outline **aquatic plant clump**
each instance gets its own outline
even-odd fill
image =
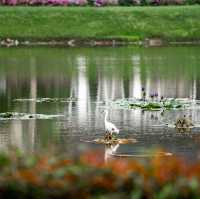
[[[19,151],[13,151],[7,154],[0,152],[0,196],[5,199],[11,198],[11,196],[18,196],[14,198],[30,198],[34,199],[39,198],[57,199],[68,198],[80,198],[84,199],[93,198],[166,198],[199,198],[200,194],[200,163],[190,163],[173,156],[165,156],[155,155],[151,160],[142,163],[136,160],[116,159],[105,163],[103,154],[100,152],[88,152],[83,154],[75,160],[57,155],[48,154],[32,155],[23,154]]]
[[[11,112],[7,112],[5,113],[0,113],[0,120],[23,120],[38,119],[52,119],[60,117],[62,117],[65,115],[53,115],[41,114],[25,113]]]
[[[177,118],[176,122],[175,123],[170,125],[169,123],[168,126],[168,127],[175,128],[177,131],[182,133],[191,132],[191,129],[194,128],[199,127],[199,124],[194,124],[192,121],[192,120],[191,116],[188,117],[185,115],[182,117]]]
[[[53,102],[58,103],[62,103],[76,101],[77,99],[69,97],[70,98],[27,98],[15,99],[12,101],[17,102],[31,102],[42,103],[46,102],[47,103]]]
[[[139,108],[143,110],[155,110],[172,109],[178,109],[186,107],[187,103],[184,102],[184,101],[172,98],[167,99],[163,100],[152,100],[132,99],[119,99],[110,103],[112,104],[110,105],[115,106],[128,109],[135,109]]]
[[[178,128],[189,128],[194,126],[194,124],[192,122],[191,118],[187,117],[186,116],[185,114],[184,116],[177,119],[175,123],[175,127]]]

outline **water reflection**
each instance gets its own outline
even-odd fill
[[[36,61],[34,58],[29,61],[31,61],[30,64],[31,75],[30,82],[30,99],[36,99],[29,103],[29,111],[31,114],[35,114],[36,112],[36,101],[35,101],[37,98],[37,85],[36,68]],[[28,134],[27,142],[28,144],[27,146],[29,151],[34,151],[35,134],[36,132],[36,123],[35,119],[29,121]]]
[[[75,90],[79,91],[78,92],[75,96],[78,100],[77,99],[78,114],[77,112],[78,117],[79,125],[85,121],[85,117],[86,119],[90,114],[90,100],[89,83],[86,74],[86,57],[77,57],[78,78],[77,84]]]
[[[11,144],[16,145],[22,149],[31,151],[44,149],[51,143],[56,144],[60,150],[65,151],[72,150],[72,146],[81,144],[79,141],[82,136],[91,139],[98,136],[102,136],[104,132],[103,118],[100,112],[109,100],[113,100],[118,98],[137,97],[141,97],[141,89],[144,85],[148,96],[153,92],[158,92],[159,96],[172,97],[189,97],[193,99],[199,99],[200,93],[199,89],[200,75],[200,47],[169,47],[167,48],[94,48],[80,48],[66,49],[48,48],[18,49],[0,49],[0,88],[1,112],[13,111],[22,112],[52,114],[65,114],[65,120],[39,121],[35,120],[25,121],[13,121],[1,123],[0,128],[0,148],[3,148]],[[152,113],[148,112],[143,113],[139,110],[110,110],[110,119],[119,127],[122,136],[135,136],[139,141],[137,145],[133,147],[127,146],[121,147],[120,150],[131,153],[145,147],[160,146],[178,153],[193,155],[197,153],[198,147],[192,140],[193,132],[189,137],[179,136],[173,131],[165,128],[159,129],[152,128],[152,124],[159,124],[165,121],[173,121],[181,112],[176,111],[167,112],[162,116],[158,114],[152,117]],[[34,101],[21,103],[13,102],[13,99],[20,98],[31,98],[35,99],[39,97],[55,97],[74,98],[77,100],[66,103],[43,103],[39,104]],[[199,110],[187,110],[186,113],[191,114],[194,121],[200,121]]]
[[[104,159],[105,163],[107,163],[112,160],[113,160],[114,157],[112,156],[117,152],[117,148],[118,149],[120,145],[118,144],[114,144],[116,145],[106,145],[105,148]]]

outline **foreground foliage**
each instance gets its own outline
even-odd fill
[[[10,112],[6,112],[4,113],[0,113],[0,120],[23,120],[38,119],[53,119],[61,117],[65,116],[63,115],[55,115],[57,114],[52,115],[48,114],[49,115],[45,114],[40,114],[26,113]]]
[[[133,160],[128,160],[122,159],[114,160],[104,163],[104,158],[102,153],[98,152],[90,152],[83,155],[76,160],[68,159],[64,157],[45,155],[30,155],[26,156],[18,152],[11,152],[8,154],[0,153],[0,198],[7,198],[74,198],[142,198],[199,198],[200,194],[200,186],[199,182],[200,178],[200,163],[189,164],[184,161],[172,156],[168,157],[165,156],[155,155],[153,159],[143,163]]]

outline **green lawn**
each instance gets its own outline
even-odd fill
[[[149,7],[105,7],[101,8],[89,7],[0,7],[0,38],[5,38],[7,37],[21,39],[32,39],[36,40],[74,38],[83,39],[90,39],[94,38],[97,39],[118,38],[136,40],[142,40],[146,38],[157,37],[172,41],[183,41],[200,40],[200,7],[196,5],[197,6],[183,6]]]

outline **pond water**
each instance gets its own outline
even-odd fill
[[[141,155],[155,148],[162,148],[174,154],[183,155],[191,160],[200,158],[200,128],[195,128],[189,133],[179,133],[174,129],[161,125],[165,123],[174,123],[177,117],[184,114],[190,114],[194,122],[200,122],[200,109],[194,108],[183,110],[170,110],[163,113],[153,111],[130,110],[114,108],[110,109],[108,101],[123,98],[141,97],[141,87],[145,87],[148,95],[153,92],[158,92],[160,96],[180,98],[200,99],[200,47],[196,46],[186,47],[166,47],[158,48],[124,47],[114,48],[110,47],[102,48],[48,48],[44,47],[24,48],[0,48],[0,113],[13,112],[36,114],[62,115],[62,117],[48,119],[12,120],[0,120],[0,148],[4,150],[11,145],[17,146],[24,151],[46,151],[52,148],[67,154],[77,154],[82,150],[93,150],[100,149],[104,150],[104,146],[91,143],[85,143],[81,140],[91,140],[104,136],[104,116],[101,112],[105,109],[109,109],[109,118],[120,130],[119,138],[137,138],[137,143],[124,145],[120,145],[115,153],[122,154]],[[36,98],[67,98],[67,100],[54,102],[36,102]],[[34,99],[30,101],[17,101],[14,99],[30,99]]]

